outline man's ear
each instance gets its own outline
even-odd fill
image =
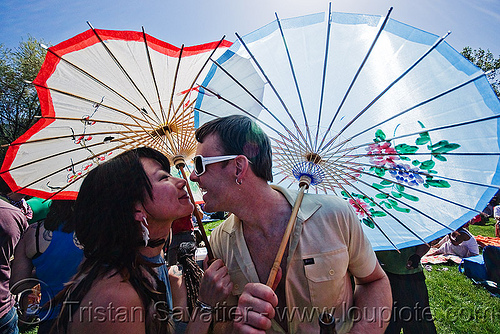
[[[239,178],[244,177],[248,169],[249,165],[248,159],[245,156],[241,155],[240,155],[235,158],[236,170],[236,177]]]

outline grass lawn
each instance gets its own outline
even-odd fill
[[[438,333],[500,333],[500,298],[491,296],[487,290],[481,287],[473,285],[473,282],[464,275],[458,272],[458,265],[433,265],[430,272],[424,271],[427,279],[426,282],[429,292],[430,302],[431,309],[434,317]],[[486,225],[473,225],[469,226],[469,231],[474,235],[479,235],[491,237],[495,237],[494,228],[495,221],[492,217]],[[442,271],[447,267],[448,271]]]
[[[494,228],[495,222],[494,218],[490,218],[488,222],[484,225],[470,225],[469,227],[469,231],[474,235],[480,235],[488,237],[495,237],[495,230]]]
[[[425,271],[427,288],[428,287],[431,310],[434,317],[437,330],[438,333],[500,333],[500,298],[491,296],[487,290],[481,287],[474,285],[471,280],[464,275],[459,273],[456,265],[433,265],[430,272]],[[446,271],[441,271],[445,268],[449,269]]]
[[[219,221],[210,222],[210,223],[204,225],[204,226],[207,236],[211,234],[212,230],[223,222],[223,220],[219,220]]]
[[[426,282],[429,292],[431,310],[435,320],[437,332],[441,334],[483,334],[487,333],[500,334],[500,298],[492,297],[484,288],[476,286],[464,275],[459,273],[456,265],[433,265],[430,272],[424,271],[426,276]],[[494,219],[484,226],[470,226],[470,231],[473,235],[494,236]],[[221,220],[204,225],[207,235],[211,235],[211,230],[221,223]],[[36,328],[29,331],[21,332],[27,334],[36,334]]]

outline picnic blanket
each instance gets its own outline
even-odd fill
[[[480,247],[484,248],[485,247],[489,245],[500,247],[500,238],[493,237],[489,237],[478,235],[479,236],[475,236],[475,238]]]
[[[421,263],[424,264],[444,264],[450,262],[457,263],[455,264],[460,264],[462,260],[462,258],[458,256],[454,255],[449,255],[439,254],[437,255],[424,255],[421,259]]]

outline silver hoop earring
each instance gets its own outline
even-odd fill
[[[236,177],[235,181],[237,185],[241,185],[242,184],[242,180],[238,180]]]
[[[149,231],[147,227],[148,225],[146,218],[147,217],[143,217],[143,221],[140,222],[142,231],[142,237],[144,241],[146,247],[148,244],[148,242],[150,238],[149,235]]]

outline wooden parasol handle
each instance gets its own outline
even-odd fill
[[[186,180],[186,189],[190,198],[190,199],[194,206],[194,211],[193,213],[196,219],[202,238],[202,239],[205,244],[207,251],[207,255],[209,262],[215,259],[210,245],[203,225],[202,220],[203,215],[198,209],[193,197],[192,192],[189,185],[187,177],[184,170],[185,163],[183,157],[174,157],[174,163],[181,173],[183,178]]]
[[[299,192],[293,207],[290,219],[289,220],[277,254],[267,281],[266,286],[272,287],[276,278],[287,244],[296,221],[297,215],[301,205],[305,190],[310,186],[311,180],[308,176],[302,176],[299,182],[300,187]]]

